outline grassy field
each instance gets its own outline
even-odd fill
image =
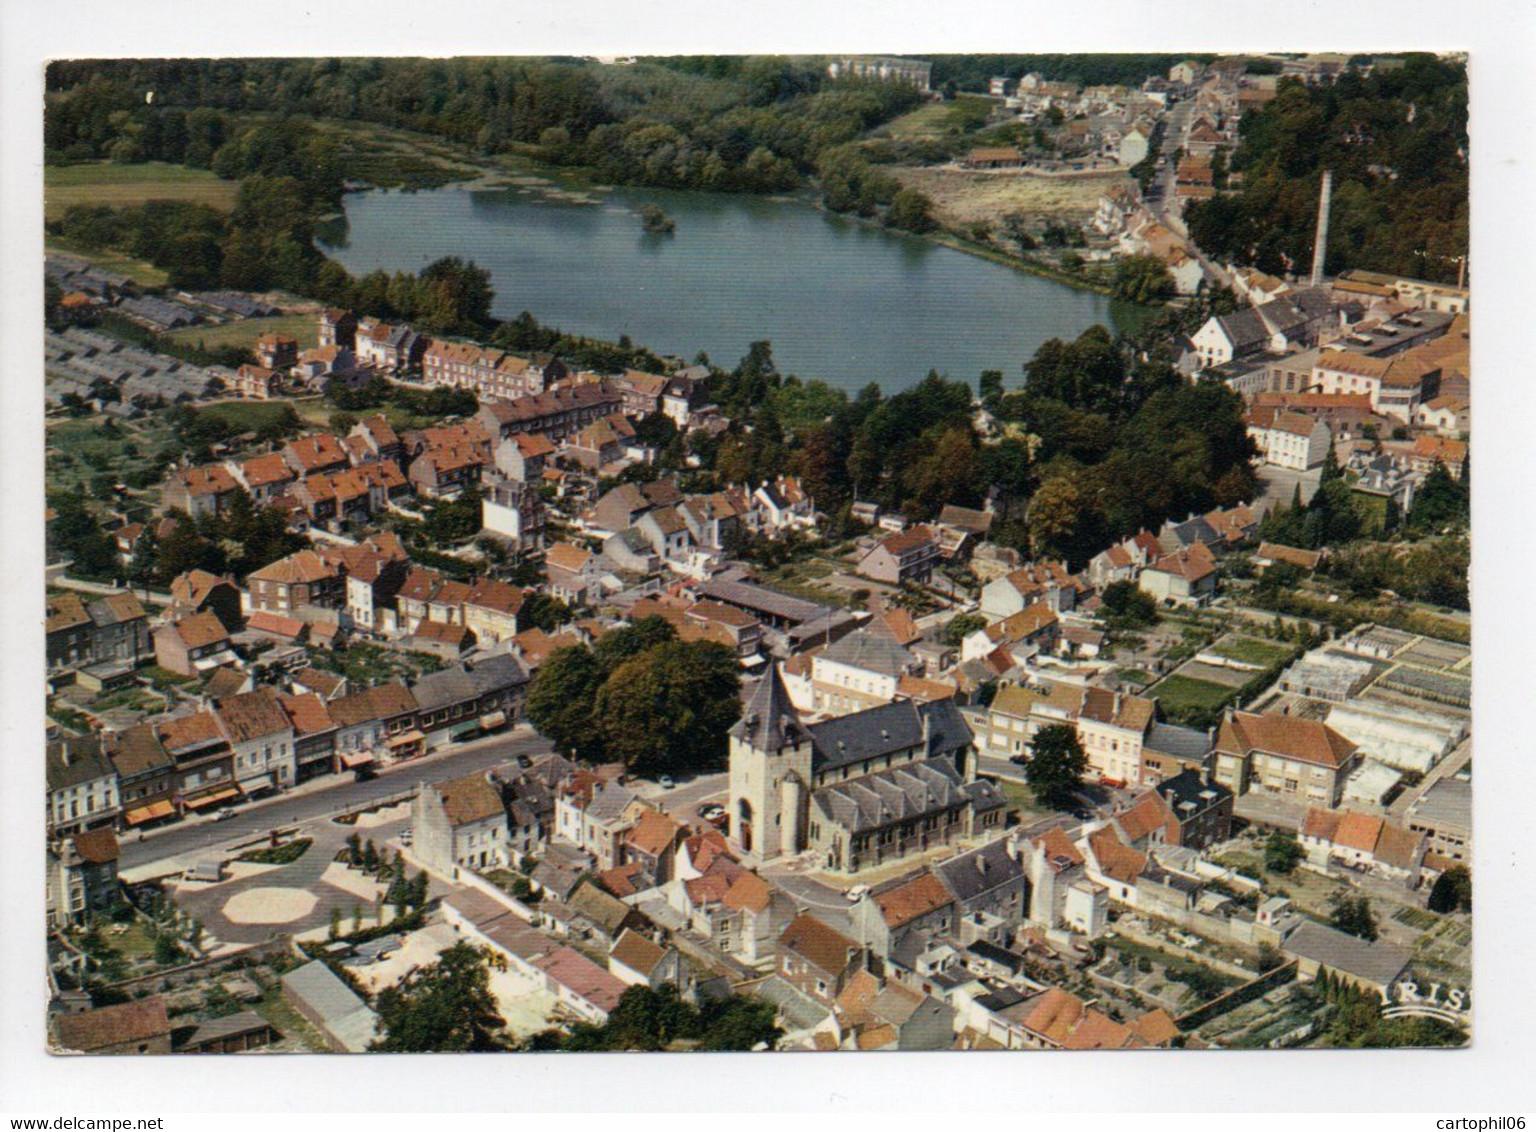
[[[1155,685],[1150,691],[1169,718],[1175,720],[1186,711],[1220,708],[1234,695],[1237,689],[1176,674]]]
[[[1011,172],[969,171],[937,167],[891,167],[889,171],[906,187],[922,191],[934,204],[934,217],[945,227],[966,231],[974,223],[996,224],[1005,214],[1020,213],[1030,217],[1061,217],[1083,221],[1093,214],[1101,196],[1114,187],[1132,183],[1127,174],[1116,172],[1074,177],[1037,176]]]
[[[1027,824],[1056,812],[1045,806],[1036,799],[1032,790],[1027,785],[1011,781],[998,779],[996,785],[1004,796],[1010,808],[1018,814],[1021,824]]]
[[[69,490],[87,485],[97,475],[108,474],[121,479],[157,463],[160,450],[171,438],[171,430],[158,413],[138,422],[118,423],[108,430],[102,417],[63,420],[48,426],[46,433],[46,484],[51,489]]]
[[[45,167],[45,220],[59,220],[69,206],[80,204],[128,207],[154,200],[169,200],[201,203],[225,211],[233,208],[238,192],[238,182],[222,180],[209,171],[162,163],[122,165],[106,163]]]
[[[1206,651],[1237,661],[1265,666],[1284,660],[1292,651],[1291,646],[1250,637],[1227,637],[1210,646]]]
[[[85,258],[95,266],[107,271],[127,276],[140,286],[149,289],[157,289],[167,285],[169,277],[165,271],[146,262],[112,251],[88,251],[61,237],[50,236],[45,243],[46,250]]]
[[[974,96],[960,96],[950,102],[932,102],[891,121],[881,132],[888,132],[891,137],[901,139],[938,137],[974,129],[986,122],[992,107],[990,99]]]
[[[168,333],[167,337],[173,340],[213,348],[229,346],[248,348],[259,338],[271,333],[284,334],[297,340],[301,350],[312,347],[317,340],[318,332],[317,314],[303,313],[264,318],[240,319],[217,325],[184,327]]]
[[[283,420],[289,410],[294,409],[291,402],[280,400],[266,401],[235,401],[214,403],[198,409],[199,415],[223,421],[240,432],[255,431]]]

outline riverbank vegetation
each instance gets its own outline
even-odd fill
[[[820,156],[920,104],[921,94],[904,84],[832,79],[817,58],[745,57],[658,58],[619,68],[571,59],[262,59],[57,63],[48,68],[51,126],[44,141],[51,163],[108,157],[120,163],[160,159],[206,169],[224,140],[208,128],[235,113],[270,113],[369,122],[445,139],[483,155],[518,153],[559,165],[587,167],[604,183],[771,194],[793,190],[818,173]],[[155,91],[155,105],[144,105],[144,91]]]
[[[1208,255],[1276,273],[1308,269],[1311,260],[1320,174],[1325,169],[1334,173],[1327,259],[1329,273],[1356,267],[1448,282],[1455,281],[1468,245],[1469,192],[1466,68],[1464,62],[1411,53],[1401,68],[1378,70],[1367,76],[1348,70],[1331,85],[1305,86],[1296,80],[1282,80],[1275,100],[1243,116],[1230,171],[1242,174],[1241,189],[1191,206],[1186,217],[1191,237]]]

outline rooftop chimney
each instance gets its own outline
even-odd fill
[[[1331,170],[1324,170],[1322,176],[1310,281],[1311,287],[1318,287],[1323,283],[1326,246],[1327,241],[1332,179]]]

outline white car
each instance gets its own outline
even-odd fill
[[[212,816],[212,821],[216,822],[220,822],[234,818],[236,815],[236,810],[226,807],[215,812]]]
[[[860,900],[870,892],[870,886],[866,884],[861,884],[849,889],[845,894],[849,902],[856,902]]]

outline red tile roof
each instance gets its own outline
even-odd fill
[[[1322,722],[1291,716],[1237,712],[1223,719],[1217,735],[1216,749],[1224,753],[1245,755],[1251,751],[1258,750],[1333,769],[1343,766],[1357,749],[1355,744]]]
[[[953,898],[938,877],[931,873],[925,872],[917,877],[897,887],[876,895],[872,898],[881,911],[887,926],[894,929],[930,913],[950,903]]]
[[[779,938],[780,951],[792,951],[821,971],[836,974],[846,969],[854,955],[861,950],[857,942],[843,935],[809,913],[802,913],[791,922]]]

